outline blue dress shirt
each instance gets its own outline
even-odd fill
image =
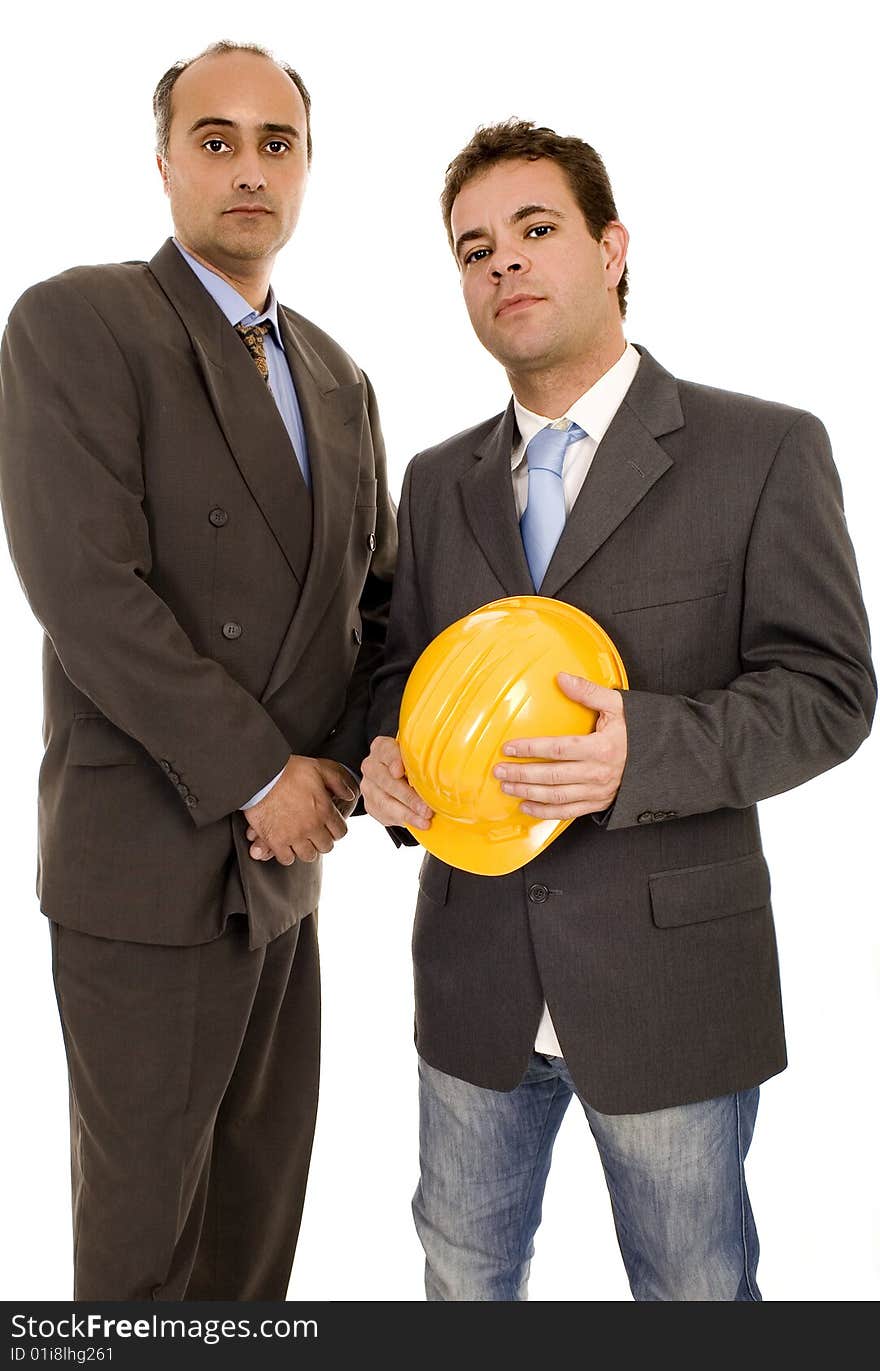
[[[293,380],[283,347],[278,322],[277,300],[270,286],[266,307],[260,314],[224,279],[198,261],[174,239],[175,246],[233,327],[241,322],[248,326],[264,322],[270,323],[270,329],[265,335],[265,349],[269,372],[269,387],[284,423],[307,487],[311,488],[308,452],[302,416]]]

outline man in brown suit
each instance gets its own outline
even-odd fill
[[[221,44],[165,74],[155,94],[159,163],[176,231],[151,262],[73,269],[26,292],[11,314],[2,351],[2,501],[13,561],[45,636],[45,758],[39,779],[39,896],[52,928],[53,966],[70,1076],[76,1299],[284,1299],[297,1237],[314,1128],[318,1078],[319,998],[316,926],[321,858],[345,832],[364,751],[367,683],[384,635],[396,537],[374,397],[365,375],[325,333],[276,301],[269,284],[275,256],[295,227],[310,162],[309,97],[300,77],[259,50]]]
[[[488,600],[538,592],[584,609],[609,631],[627,668],[631,689],[620,693],[558,671],[560,690],[599,715],[595,734],[510,740],[492,773],[529,815],[575,821],[523,869],[495,878],[468,874],[427,855],[422,865],[413,944],[421,1086],[421,1181],[413,1204],[432,1300],[523,1299],[554,1138],[570,1098],[577,1096],[599,1147],[630,1287],[639,1300],[757,1300],[757,1238],[743,1173],[762,1083],[786,1064],[768,869],[761,848],[756,801],[802,783],[852,754],[868,733],[876,699],[865,614],[827,435],[818,420],[803,411],[678,380],[624,336],[627,242],[604,166],[588,144],[526,123],[481,129],[449,168],[442,205],[470,317],[481,342],[503,363],[514,394],[507,411],[418,455],[407,469],[400,504],[400,554],[383,667],[376,678],[371,753],[363,766],[365,806],[384,824],[426,828],[432,815],[407,783],[395,737],[403,685],[419,653],[446,626]]]

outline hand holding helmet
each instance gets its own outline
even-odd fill
[[[362,794],[366,811],[386,827],[403,826],[415,831],[429,827],[432,813],[430,809],[407,782],[405,770],[397,740],[386,736],[378,736],[373,740],[368,757],[362,763]]]
[[[621,692],[567,673],[560,673],[557,679],[560,687],[568,697],[599,715],[592,733],[510,740],[502,749],[506,757],[546,759],[522,764],[506,762],[495,767],[493,772],[505,793],[521,798],[521,812],[543,819],[571,819],[592,813],[602,812],[613,803],[620,785],[627,754],[627,736]]]
[[[537,596],[496,600],[449,626],[426,648],[412,670],[402,699],[398,740],[408,785],[433,813],[429,828],[407,825],[421,844],[441,860],[477,874],[498,875],[518,869],[548,846],[590,802],[597,810],[625,756],[625,728],[619,690],[626,687],[626,672],[611,640],[593,619],[567,603]],[[531,738],[531,750],[517,755],[547,759],[542,773],[505,761],[504,745]],[[573,689],[560,686],[560,668],[568,668],[580,681]],[[579,768],[577,778],[569,770],[548,784],[546,766]],[[581,756],[582,746],[597,724],[603,739],[590,741],[593,755]],[[517,791],[524,785],[537,789],[523,810]],[[509,766],[512,774],[502,785],[493,770],[498,765]],[[599,791],[584,771],[599,766]],[[575,793],[563,796],[560,789],[575,782]],[[563,740],[564,752],[546,750]],[[560,798],[567,813],[558,813]]]

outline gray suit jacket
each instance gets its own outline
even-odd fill
[[[427,856],[422,867],[414,936],[417,1046],[421,1055],[439,1069],[490,1089],[513,1089],[526,1067],[545,995],[568,1065],[584,1096],[603,1113],[639,1112],[711,1097],[756,1084],[785,1067],[785,1051],[768,870],[761,850],[756,801],[795,786],[851,755],[868,733],[876,697],[865,614],[827,435],[814,416],[785,407],[676,380],[640,348],[643,357],[634,381],[599,448],[539,590],[583,608],[609,631],[627,667],[628,759],[616,801],[604,819],[580,818],[523,870],[496,879],[466,874]],[[400,555],[383,666],[375,679],[370,734],[394,734],[406,674],[425,645],[449,623],[497,597],[533,593],[517,523],[510,469],[514,419],[508,412],[417,456],[406,472],[399,515]]]
[[[327,334],[288,309],[278,314],[307,432],[314,496],[305,486],[277,407],[234,330],[169,240],[151,262],[76,268],[27,291],[10,315],[1,357],[0,494],[14,564],[44,630],[45,754],[39,786],[41,908],[56,921],[91,934],[164,944],[193,944],[218,936],[228,913],[247,911],[253,946],[266,942],[317,905],[321,865],[256,863],[248,855],[240,806],[282,768],[290,752],[335,758],[357,771],[365,750],[366,690],[384,635],[397,537],[374,398],[363,373]]]

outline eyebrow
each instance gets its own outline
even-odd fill
[[[547,215],[561,221],[566,217],[563,212],[541,204],[528,204],[520,207],[510,215],[507,221],[508,225],[515,225],[535,214],[539,213]],[[489,236],[488,230],[483,227],[466,230],[457,239],[455,245],[456,258],[460,258],[460,249],[468,242]]]
[[[195,121],[188,131],[190,135],[205,127],[217,127],[236,128],[241,127],[234,121],[225,117],[209,116],[204,116]],[[300,138],[299,132],[294,126],[284,123],[277,123],[265,122],[258,126],[260,132],[285,134],[295,138]]]
[[[557,219],[564,219],[565,216],[563,212],[542,204],[529,204],[519,208],[510,216],[509,223],[513,224],[521,222],[524,219],[536,213],[547,214]]]

